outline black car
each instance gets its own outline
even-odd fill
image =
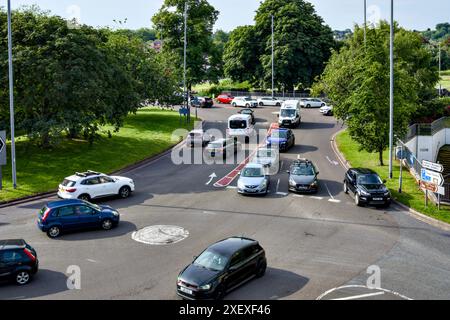
[[[252,124],[255,124],[256,122],[255,116],[254,115],[254,111],[252,109],[246,108],[247,109],[243,109],[237,113],[240,113],[238,114],[250,115],[252,118]]]
[[[306,159],[298,159],[293,163],[288,172],[289,174],[289,191],[300,193],[317,193],[319,188],[318,180],[317,178],[319,173],[312,162]]]
[[[177,294],[184,299],[195,300],[218,300],[223,298],[225,294],[238,287],[254,277],[263,277],[267,267],[267,263],[264,249],[254,240],[241,237],[233,237],[218,242],[214,244],[207,249],[179,274],[177,284]]]
[[[214,104],[214,102],[212,98],[206,97],[194,97],[192,98],[191,99],[191,106],[195,108],[212,108]]]
[[[0,280],[9,280],[15,281],[16,284],[21,285],[26,285],[37,272],[38,271],[39,263],[36,252],[34,249],[23,240],[0,240]]]
[[[372,170],[361,168],[349,169],[345,176],[344,185],[344,192],[347,193],[352,192],[355,196],[355,202],[357,206],[370,205],[388,207],[392,201],[390,192],[385,185],[386,181],[382,181],[378,174]]]

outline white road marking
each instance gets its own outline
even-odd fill
[[[323,200],[323,197],[319,197],[313,196],[309,198],[317,200]]]
[[[306,196],[302,195],[293,195],[294,197],[299,198],[303,198]]]
[[[352,296],[343,298],[333,299],[332,300],[338,301],[355,300],[371,297],[383,295],[386,293],[384,292],[377,292],[375,293],[365,294],[356,296]]]
[[[87,261],[93,263],[97,263],[97,261],[92,259],[86,259]]]
[[[235,186],[229,186],[225,188],[229,189],[233,189],[234,190],[238,188]]]
[[[212,215],[216,215],[217,213],[210,211],[203,211],[203,214]]]
[[[339,164],[339,162],[332,160],[327,156],[328,157],[326,157],[330,164],[335,165],[333,166],[338,166]]]
[[[318,297],[316,300],[321,300],[327,296],[328,295],[336,291],[337,291],[350,288],[360,288],[364,289],[373,290],[366,286],[360,285],[346,285],[348,286],[343,286],[335,288],[332,289],[327,291]],[[379,290],[380,290],[386,293],[394,295],[399,297],[405,300],[412,300],[412,299],[393,291],[381,288],[376,289]]]
[[[216,178],[217,178],[217,175],[214,173],[213,173],[209,176],[210,180],[205,184],[207,185],[211,184],[212,181]]]
[[[275,194],[283,196],[287,196],[289,194],[287,193],[282,192],[278,192]]]
[[[332,203],[341,203],[341,200],[335,199],[329,199],[328,201]]]
[[[177,243],[185,239],[189,236],[189,231],[181,227],[176,226],[164,225],[153,226],[147,227],[132,233],[132,239],[138,242],[151,245],[168,245]]]
[[[280,179],[278,179],[276,187],[276,193],[278,194],[280,183]]]

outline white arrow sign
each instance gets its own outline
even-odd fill
[[[435,171],[440,173],[444,172],[444,168],[442,165],[428,161],[424,160],[422,162],[422,167],[425,169],[432,170],[430,171]]]
[[[206,183],[206,185],[210,185],[212,181],[216,178],[217,178],[217,175],[214,173],[209,176],[210,180]]]
[[[444,182],[444,178],[443,178],[442,174],[430,170],[424,169],[422,169],[421,172],[421,180],[427,183],[431,183],[440,186],[442,186]]]

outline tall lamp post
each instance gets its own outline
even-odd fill
[[[13,70],[12,47],[12,38],[11,15],[11,2],[12,1],[8,0],[8,15],[7,13],[8,19],[8,48],[9,70],[9,87],[10,109],[10,119],[11,141],[11,154],[12,172],[13,186],[15,190],[17,187],[16,161],[15,138],[14,101],[14,85]]]
[[[272,55],[272,73],[271,71],[272,79],[272,98],[274,98],[274,17],[272,14],[271,19],[271,30],[272,34],[271,38],[272,52],[271,57]]]
[[[188,8],[188,4],[189,3],[185,2],[184,19],[184,54],[183,75],[183,79],[184,95],[186,107],[188,111],[187,118],[188,116],[188,121],[190,124],[190,115],[189,96],[187,90],[186,72],[187,68],[187,20]]]
[[[395,1],[391,0],[391,12],[390,35],[390,112],[389,147],[389,178],[392,179],[393,177],[393,151],[394,129],[394,2]]]

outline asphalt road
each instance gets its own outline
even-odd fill
[[[51,240],[35,226],[37,212],[49,199],[42,200],[13,207],[0,209],[0,238],[24,238],[38,251],[41,269],[34,281],[25,287],[18,287],[8,283],[0,285],[0,299],[177,299],[175,291],[178,272],[206,247],[214,242],[230,236],[242,235],[258,239],[267,252],[268,268],[265,278],[252,281],[228,295],[226,299],[315,299],[331,290],[327,297],[344,298],[351,296],[368,299],[408,297],[414,299],[450,299],[450,234],[417,221],[398,208],[386,210],[356,207],[351,197],[343,193],[342,181],[345,171],[338,163],[330,144],[331,136],[341,128],[334,118],[322,116],[317,109],[303,110],[303,125],[295,131],[297,145],[288,154],[282,154],[282,168],[279,174],[272,177],[270,194],[265,198],[239,196],[234,188],[237,181],[233,181],[229,188],[217,188],[212,184],[233,170],[238,164],[188,165],[174,165],[169,155],[125,174],[136,180],[137,192],[127,200],[109,199],[98,201],[120,209],[122,221],[118,228],[108,232],[92,231],[64,235],[56,240]],[[286,169],[299,154],[313,161],[320,171],[320,193],[314,196],[299,196],[288,194]],[[147,245],[132,240],[131,236],[134,231],[153,225],[172,225],[182,227],[189,231],[189,237],[175,244],[160,246]],[[225,129],[227,117],[237,112],[230,107],[221,106],[208,110],[199,110],[199,116],[206,121],[206,128]],[[365,285],[368,278],[367,267],[377,264],[381,271],[381,287],[391,293],[371,295],[370,290],[331,289],[351,285]],[[271,123],[276,121],[275,108],[268,107],[255,110],[259,128],[267,129]],[[69,290],[66,284],[68,266],[77,265],[81,270],[81,290]],[[206,185],[213,173],[218,176],[210,184]]]

